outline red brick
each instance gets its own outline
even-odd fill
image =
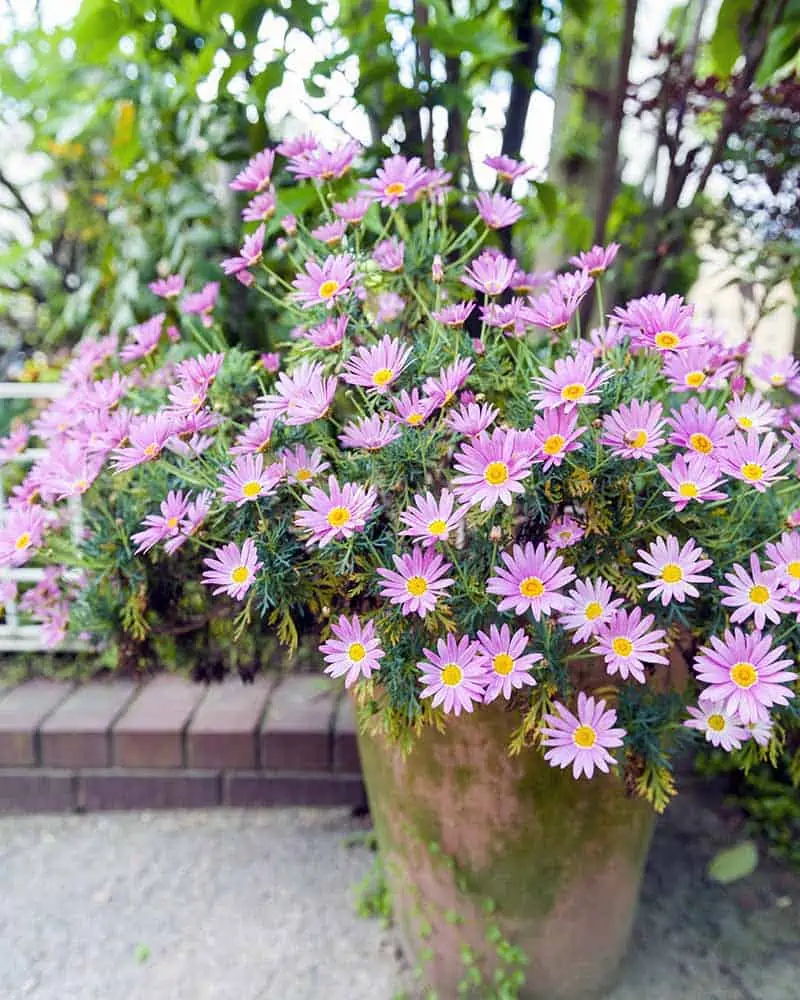
[[[46,766],[69,768],[97,768],[109,766],[111,762],[110,728],[136,690],[135,684],[129,680],[95,681],[77,689],[47,718],[40,728],[42,763]]]
[[[72,689],[72,685],[64,682],[41,680],[33,680],[23,684],[9,692],[0,702],[0,766],[22,767],[36,765],[38,761],[38,730],[40,725],[67,696]]]
[[[250,770],[258,766],[259,731],[270,691],[274,685],[274,678],[259,677],[247,685],[236,676],[210,687],[205,698],[198,708],[188,728],[186,746],[188,766],[196,768],[222,768]]]
[[[73,773],[62,770],[50,770],[25,768],[19,769],[0,770],[0,813],[58,812],[73,811],[77,808],[77,779]]]
[[[236,771],[223,775],[223,804],[232,807],[289,807],[293,806],[366,808],[366,795],[360,776],[324,773],[290,773],[246,772]]]
[[[334,725],[333,754],[333,771],[360,775],[361,767],[357,741],[357,717],[353,700],[349,694],[345,694],[340,700],[337,707]]]
[[[134,768],[173,768],[183,766],[183,744],[184,732],[197,706],[206,693],[206,688],[174,675],[162,675],[149,682],[127,708],[112,729],[113,760],[118,766]]]
[[[332,727],[337,689],[327,678],[314,675],[291,675],[283,679],[273,693],[261,734],[261,763],[264,768],[288,771],[323,771],[332,768]]]
[[[118,810],[201,808],[217,807],[220,803],[220,775],[216,772],[183,770],[169,773],[164,771],[111,769],[95,771],[84,771],[79,776],[78,802],[85,811]]]

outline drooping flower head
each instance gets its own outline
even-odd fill
[[[444,575],[453,567],[442,556],[428,548],[415,545],[410,554],[392,555],[395,571],[380,567],[376,571],[383,581],[379,593],[393,604],[399,605],[404,615],[415,613],[423,618],[434,608],[439,597],[455,582]]]
[[[404,262],[405,246],[403,242],[393,237],[382,241],[376,245],[373,251],[373,259],[383,271],[390,272],[397,272],[403,269]]]
[[[793,665],[791,659],[779,659],[786,649],[783,645],[773,648],[771,638],[758,632],[746,633],[738,628],[725,631],[723,638],[712,636],[708,644],[700,650],[693,665],[700,681],[708,685],[700,694],[700,702],[723,703],[728,714],[737,714],[743,723],[747,724],[767,718],[771,707],[775,705],[786,705],[793,696],[788,684],[797,679],[797,673],[787,669]]]
[[[718,489],[722,482],[717,464],[713,459],[709,460],[701,453],[691,452],[686,455],[678,455],[670,467],[658,465],[659,471],[670,488],[662,493],[674,504],[676,511],[680,512],[691,502],[701,503],[709,501],[726,499],[726,494]]]
[[[512,634],[508,624],[503,624],[499,630],[493,623],[490,627],[488,634],[482,631],[477,632],[476,649],[478,659],[485,672],[486,689],[483,700],[488,703],[494,700],[501,694],[507,699],[511,697],[514,690],[518,690],[525,686],[535,686],[536,682],[529,672],[533,666],[544,658],[538,653],[525,653],[528,643],[528,636],[522,628]]]
[[[505,566],[494,566],[494,575],[487,580],[487,592],[502,597],[497,606],[499,611],[513,609],[518,615],[530,611],[536,621],[566,607],[567,599],[561,591],[576,578],[572,568],[564,565],[564,559],[541,544],[535,546],[529,542],[524,546],[514,545],[511,553],[505,552],[500,555]]]
[[[342,378],[350,384],[362,386],[373,393],[386,393],[402,372],[408,363],[412,352],[410,347],[404,345],[401,341],[386,335],[374,347],[360,347],[346,362]]]
[[[471,506],[480,504],[481,510],[489,510],[499,501],[509,507],[515,494],[524,493],[522,482],[530,474],[532,461],[530,453],[519,446],[517,433],[497,428],[490,434],[484,432],[467,443],[462,444],[454,459],[455,468],[459,474],[453,477],[452,483],[459,500]]]
[[[233,541],[215,550],[214,556],[203,559],[206,568],[203,573],[202,580],[206,585],[214,587],[213,595],[224,593],[237,600],[242,600],[254,582],[256,574],[263,564],[258,558],[254,541],[247,537],[240,548]]]
[[[400,520],[406,527],[399,534],[409,537],[427,547],[434,545],[437,541],[448,541],[451,532],[455,532],[465,515],[465,508],[457,507],[455,495],[445,488],[438,498],[428,491],[425,495],[415,494],[412,506],[400,514]]]
[[[552,369],[542,367],[539,377],[532,379],[537,388],[530,392],[530,397],[537,402],[537,408],[542,409],[560,407],[569,410],[577,406],[597,403],[600,399],[598,389],[613,376],[613,370],[603,365],[595,369],[592,356],[557,358]]]
[[[623,680],[631,676],[640,683],[645,683],[644,666],[648,664],[667,664],[668,660],[663,654],[667,647],[664,630],[652,628],[656,620],[653,615],[643,616],[640,608],[636,607],[630,611],[623,609],[618,611],[612,620],[598,630],[592,651],[604,657],[608,673],[614,675],[618,673]]]
[[[316,305],[324,305],[330,308],[340,298],[350,293],[354,270],[353,259],[347,254],[328,256],[321,266],[314,261],[308,261],[304,273],[298,274],[292,283],[296,290],[295,298],[303,308],[310,308]]]
[[[377,495],[373,487],[365,488],[357,483],[346,483],[340,486],[334,475],[328,477],[328,492],[313,485],[304,498],[308,508],[298,511],[295,516],[295,525],[310,533],[305,545],[309,547],[316,545],[323,547],[336,539],[346,539],[363,529],[369,516],[376,507]]]
[[[721,585],[719,589],[725,596],[721,602],[723,606],[735,608],[731,616],[731,622],[738,623],[746,620],[752,616],[757,629],[764,629],[767,620],[777,624],[780,620],[781,615],[793,610],[794,606],[779,574],[775,569],[762,569],[758,555],[754,551],[750,556],[750,573],[740,564],[734,564],[732,572],[724,574],[728,585]]]
[[[615,597],[612,587],[603,579],[593,579],[577,580],[573,588],[567,595],[559,619],[563,628],[574,633],[572,641],[576,644],[586,643],[604,625],[612,621],[623,603],[622,599]]]
[[[229,276],[236,276],[241,283],[248,286],[255,280],[249,270],[261,261],[262,257],[266,230],[263,222],[256,230],[246,236],[240,249],[239,255],[221,261],[222,272]]]
[[[601,443],[608,446],[613,454],[624,459],[652,459],[664,442],[664,432],[663,409],[661,403],[633,400],[628,404],[623,404],[603,418],[603,432]]]
[[[367,679],[379,668],[384,652],[381,646],[380,638],[376,635],[374,622],[362,623],[355,614],[349,619],[342,614],[331,626],[332,638],[319,646],[327,665],[323,671],[334,678],[344,676],[345,687],[350,688],[358,679]]]
[[[617,719],[616,710],[606,708],[606,702],[579,692],[577,703],[577,718],[560,702],[554,702],[555,715],[549,714],[544,716],[544,725],[540,730],[543,745],[548,748],[544,758],[554,767],[566,768],[571,764],[573,776],[577,779],[584,773],[588,779],[593,776],[595,768],[605,773],[617,762],[608,751],[622,745],[626,731],[614,725]]]
[[[187,315],[199,315],[202,323],[205,327],[210,327],[213,323],[211,316],[219,295],[220,283],[215,281],[206,283],[200,292],[189,294],[182,299],[180,305],[180,311]]]
[[[712,578],[700,572],[712,565],[712,560],[705,557],[703,550],[690,538],[681,547],[677,538],[672,535],[657,538],[647,549],[639,549],[637,553],[641,561],[633,563],[634,567],[654,579],[638,586],[643,590],[650,591],[650,599],[659,599],[665,608],[672,600],[682,603],[689,597],[699,597],[699,591],[695,584],[712,582]]]
[[[473,703],[483,701],[484,685],[484,671],[477,656],[475,643],[466,636],[458,640],[449,632],[446,639],[438,639],[436,652],[427,648],[423,649],[424,660],[418,663],[417,667],[421,672],[420,682],[424,686],[420,698],[432,698],[432,707],[442,706],[445,712],[460,715],[462,710],[472,712]]]
[[[271,149],[264,149],[251,158],[247,165],[230,183],[230,188],[235,191],[243,191],[262,192],[269,186],[276,153]]]
[[[245,207],[241,213],[242,220],[246,222],[265,222],[274,215],[277,205],[275,193],[273,189],[269,189],[257,194]]]

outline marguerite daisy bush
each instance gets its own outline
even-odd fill
[[[572,270],[539,276],[502,250],[499,234],[523,213],[501,185],[529,168],[498,158],[498,189],[475,198],[451,187],[449,174],[395,154],[377,163],[352,143],[333,150],[308,136],[257,155],[231,182],[246,224],[239,253],[220,264],[220,286],[188,275],[154,281],[152,311],[122,337],[81,343],[62,375],[70,391],[15,434],[40,440],[47,451],[11,491],[0,529],[0,566],[59,560],[85,569],[85,586],[61,588],[53,581],[28,603],[62,636],[70,610],[73,629],[101,633],[110,608],[141,637],[153,626],[141,567],[191,578],[220,617],[234,618],[238,635],[260,621],[291,646],[310,624],[320,632],[320,667],[353,690],[368,721],[379,714],[385,731],[401,738],[458,714],[478,726],[482,712],[507,711],[517,718],[510,752],[538,752],[582,781],[615,770],[660,808],[672,787],[669,758],[681,741],[696,738],[751,759],[778,751],[798,719],[797,677],[800,552],[796,365],[773,358],[749,358],[737,333],[712,330],[679,295],[652,295],[602,311],[602,289],[624,247],[594,247],[571,258]],[[261,357],[229,346],[214,311],[224,295],[261,295],[272,317],[272,352]],[[60,511],[79,495],[90,514],[69,540]],[[287,211],[281,193],[298,184],[317,188]],[[590,335],[582,336],[581,314],[591,303],[596,313]]]

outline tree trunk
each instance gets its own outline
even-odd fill
[[[521,0],[516,6],[515,27],[515,39],[521,47],[512,58],[509,68],[512,76],[512,82],[502,142],[502,154],[513,157],[519,157],[523,140],[526,118],[531,95],[536,88],[535,77],[544,36],[540,22],[542,13],[541,0]]]

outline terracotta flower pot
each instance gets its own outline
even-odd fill
[[[525,984],[519,995],[527,1000],[578,1000],[601,996],[611,983],[628,944],[654,819],[652,811],[644,801],[626,796],[619,778],[597,774],[590,780],[574,780],[570,772],[551,768],[536,749],[509,758],[507,749],[511,733],[519,724],[519,714],[495,704],[449,721],[445,734],[427,728],[407,757],[381,735],[361,734],[359,742],[368,796],[391,891],[397,927],[409,958],[421,968],[421,980],[436,991],[437,1000],[456,1000],[465,974],[462,946],[470,948],[487,984],[498,965],[497,929],[526,955]],[[483,984],[465,995],[486,1000],[492,989]]]

